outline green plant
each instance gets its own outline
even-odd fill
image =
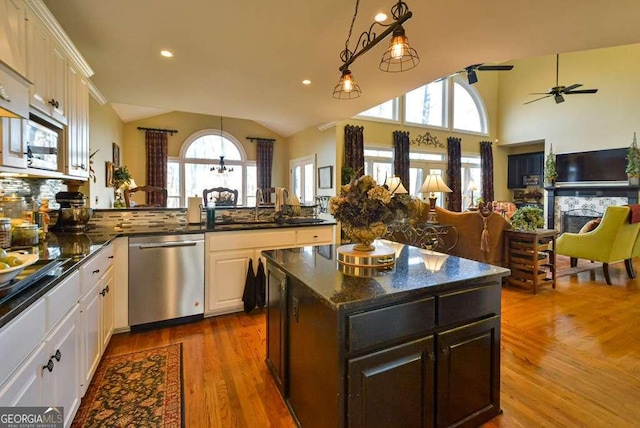
[[[627,161],[627,165],[625,171],[629,177],[640,177],[640,150],[638,147],[637,142],[636,133],[634,132],[633,140],[631,145],[628,150],[628,153],[626,157]]]
[[[114,189],[118,189],[124,184],[130,183],[132,176],[130,172],[126,166],[122,166],[114,169]]]
[[[550,183],[554,183],[556,179],[558,174],[556,168],[556,162],[555,155],[553,152],[553,145],[550,146],[550,151],[546,158],[545,162],[544,173],[545,180]]]
[[[516,211],[511,219],[511,225],[514,229],[527,230],[533,230],[544,227],[544,221],[542,209],[532,206],[526,206],[520,208]]]
[[[355,177],[355,172],[353,168],[348,166],[343,166],[341,169],[341,181],[342,185],[345,185],[350,183]]]

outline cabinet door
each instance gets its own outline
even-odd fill
[[[81,310],[80,317],[80,344],[81,348],[80,357],[80,373],[81,393],[83,396],[100,361],[101,353],[101,340],[100,336],[101,328],[101,301],[102,297],[99,293],[102,289],[102,283],[98,282],[80,301],[80,306]]]
[[[48,357],[47,351],[44,341],[40,344],[31,355],[18,369],[15,373],[4,385],[0,392],[0,406],[9,406],[13,407],[22,406],[38,406],[42,405],[42,387],[43,365],[47,363]]]
[[[129,327],[128,318],[128,237],[118,237],[114,242],[113,266],[114,272],[114,284],[113,288],[114,308],[114,328],[119,329]]]
[[[66,146],[65,173],[71,175],[82,177],[88,177],[89,154],[88,141],[88,85],[87,80],[73,64],[69,64],[67,76],[67,118],[68,120]]]
[[[508,155],[508,189],[517,188],[521,188],[521,174],[520,169],[519,156],[515,155]]]
[[[79,374],[78,315],[78,307],[77,303],[69,313],[50,334],[46,341],[49,359],[52,363],[52,370],[43,370],[43,406],[63,406],[65,419],[64,425],[69,427],[80,404],[80,394],[79,389],[80,385]]]
[[[67,96],[66,92],[67,84],[67,60],[64,51],[60,45],[51,38],[50,51],[49,55],[50,59],[50,68],[49,79],[51,102],[51,116],[62,123],[67,124],[66,108],[67,106]]]
[[[104,353],[114,330],[114,294],[113,273],[113,269],[111,266],[105,275],[102,289],[100,291],[101,301],[101,335],[100,333],[101,341],[101,353]]]
[[[386,427],[397,426],[400,420],[403,427],[432,427],[434,423],[434,399],[433,395],[434,377],[434,340],[431,336],[349,360],[348,365],[348,427]]]
[[[243,295],[249,260],[253,258],[255,252],[252,248],[247,250],[231,251],[219,251],[207,253],[207,278],[208,282],[206,288],[208,293],[206,313],[222,314],[239,311],[243,309],[242,295]]]
[[[281,271],[269,263],[267,266],[267,288],[266,292],[267,306],[267,363],[282,394],[286,397],[286,348],[287,338],[286,334],[287,330],[286,295],[286,275]]]
[[[26,25],[25,21],[26,15],[26,8],[25,3],[21,0],[0,0],[0,59],[23,76],[27,74],[26,65]]]
[[[27,53],[28,57],[27,66],[28,78],[32,83],[30,95],[30,104],[34,107],[48,114],[51,112],[49,84],[50,42],[51,35],[42,23],[34,13],[28,11],[27,32]]]
[[[27,168],[27,162],[25,145],[26,133],[26,120],[15,118],[9,118],[3,117],[0,124],[2,140],[2,151],[1,164],[5,166],[10,166],[20,168]]]
[[[441,333],[437,335],[437,427],[456,426],[463,423],[469,426],[476,426],[499,413],[500,389],[500,316],[487,319]]]

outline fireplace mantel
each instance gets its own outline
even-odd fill
[[[555,197],[623,197],[627,198],[629,204],[638,204],[638,193],[640,190],[640,186],[623,184],[619,185],[604,185],[594,184],[589,186],[582,185],[570,186],[548,187],[543,188],[547,191],[547,228],[554,229],[555,209]]]

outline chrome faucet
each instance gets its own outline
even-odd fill
[[[257,188],[256,194],[255,209],[255,213],[254,220],[257,221],[259,217],[259,205],[264,202],[264,197],[263,192],[261,188]]]

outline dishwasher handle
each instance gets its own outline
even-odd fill
[[[182,247],[195,246],[199,243],[201,243],[204,241],[177,241],[175,242],[153,243],[145,244],[141,244],[135,245],[140,249],[166,248],[177,247]]]

